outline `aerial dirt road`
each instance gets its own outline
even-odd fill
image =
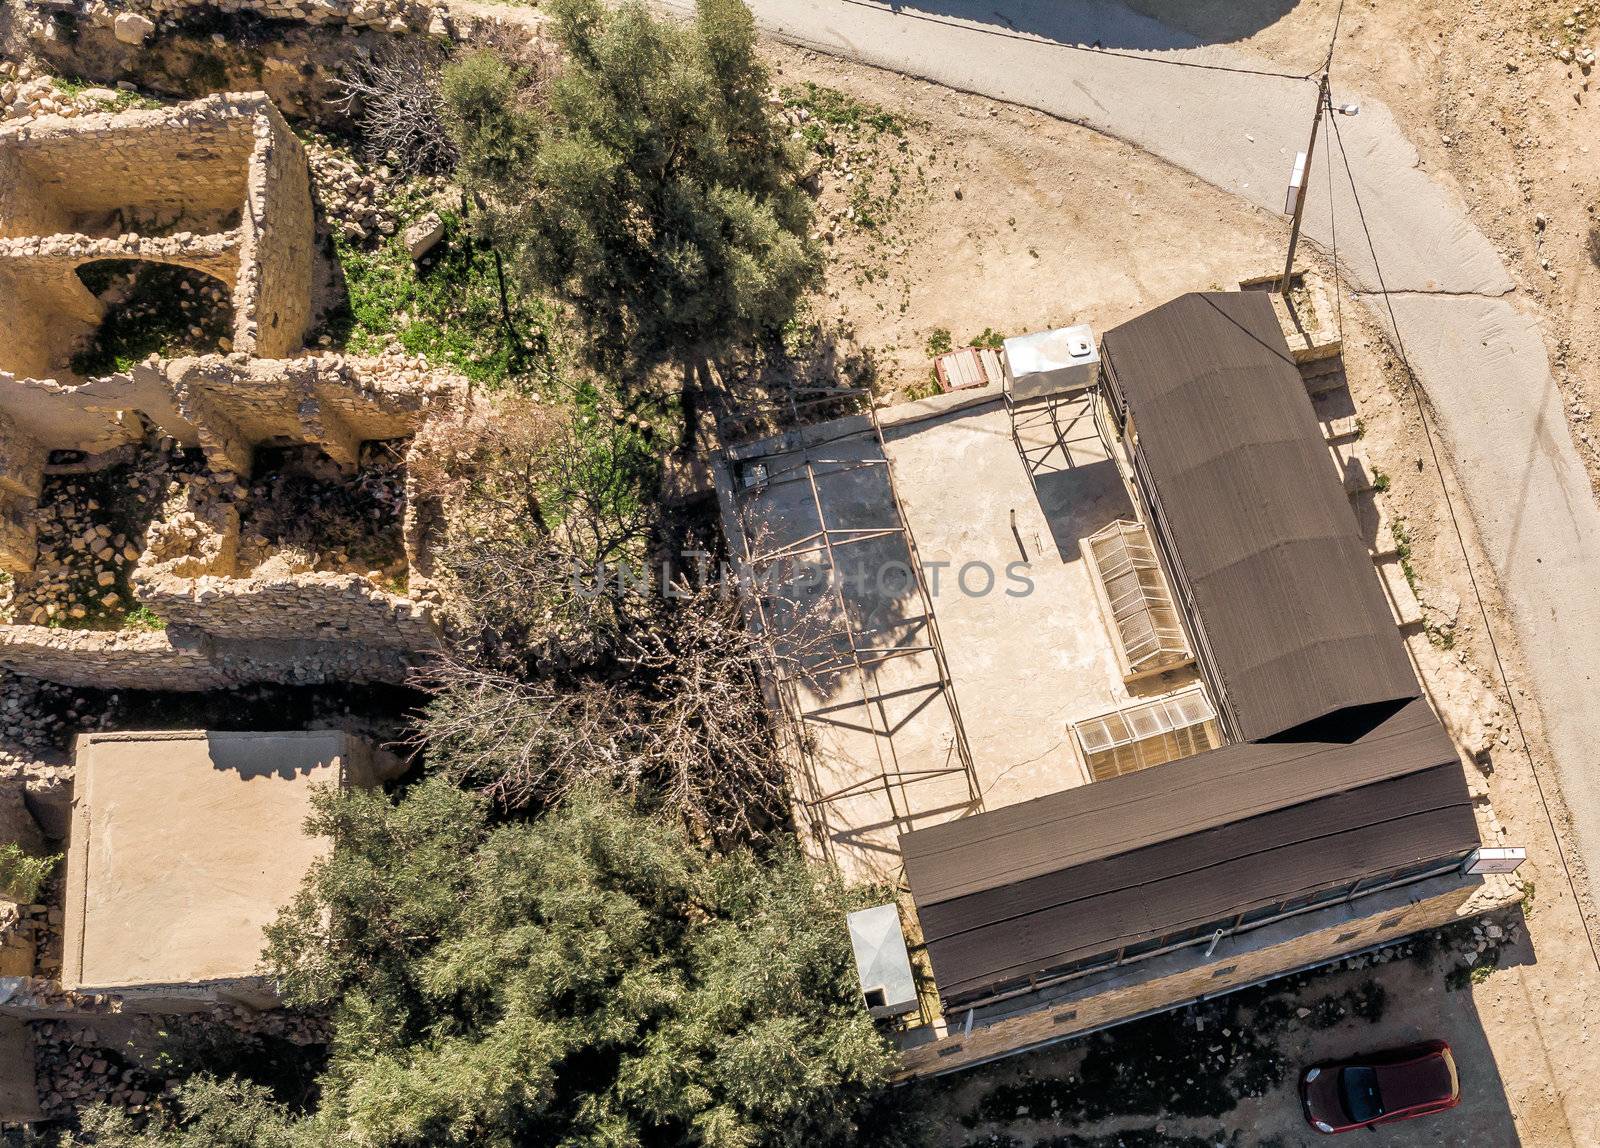
[[[1389,322],[1340,155],[1346,153],[1406,349],[1429,398],[1508,610],[1577,834],[1576,867],[1600,870],[1600,771],[1589,767],[1600,644],[1600,514],[1567,424],[1541,331],[1489,240],[1472,224],[1458,199],[1418,167],[1416,152],[1386,107],[1340,86],[1335,55],[1333,103],[1360,102],[1359,115],[1337,117],[1338,141],[1324,131],[1312,166],[1305,232],[1326,251],[1337,235],[1340,265],[1387,329]],[[1130,142],[1266,209],[1281,213],[1294,156],[1304,145],[1317,95],[1304,62],[1292,68],[1224,45],[1206,44],[1117,4],[1082,0],[920,0],[916,5],[858,0],[748,0],[764,32],[823,52],[1044,111]]]

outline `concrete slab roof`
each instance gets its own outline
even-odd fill
[[[201,985],[247,978],[256,971],[264,929],[295,893],[309,866],[326,851],[327,843],[302,832],[314,784],[366,784],[371,778],[366,745],[340,731],[263,733],[172,731],[86,734],[78,738],[72,825],[68,851],[63,981],[67,987],[88,991]]]

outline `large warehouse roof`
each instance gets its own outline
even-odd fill
[[[1326,888],[1472,849],[1479,840],[1463,773],[1451,741],[1424,699],[1365,713],[1373,727],[1356,741],[1236,744],[1182,760],[904,835],[899,839],[935,976],[946,1000],[957,999],[1018,977]]]
[[[1106,333],[1102,350],[1136,431],[1140,485],[1176,558],[1178,582],[1189,590],[1202,640],[1200,654],[1240,741],[1272,736],[1345,707],[1415,697],[1420,692],[1344,493],[1334,476],[1327,448],[1268,297],[1264,292],[1187,294]]]

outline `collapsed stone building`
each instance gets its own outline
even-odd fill
[[[0,126],[0,566],[13,580],[9,622],[0,626],[0,668],[65,684],[196,691],[245,682],[400,681],[439,633],[427,563],[428,508],[413,493],[405,460],[427,419],[464,401],[466,382],[401,357],[358,358],[303,352],[313,314],[314,216],[304,148],[264,93],[226,93],[169,108],[32,120]],[[117,300],[89,290],[86,268],[171,265],[209,278],[191,297],[232,312],[227,331],[201,353],[167,360],[153,355],[106,373],[81,374],[82,351]],[[389,504],[401,504],[381,569],[366,554],[323,554],[284,544],[249,524],[293,518],[303,507],[270,507],[275,487],[259,483],[262,457],[288,458],[332,485],[357,481],[374,450],[389,461]]]

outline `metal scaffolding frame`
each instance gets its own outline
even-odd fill
[[[1014,443],[1032,482],[1039,473],[1054,473],[1072,469],[1079,465],[1073,458],[1073,444],[1095,440],[1103,443],[1093,412],[1093,400],[1088,396],[1093,387],[1078,391],[1048,396],[1018,404],[1008,389],[1004,396]],[[1042,439],[1030,446],[1024,442],[1023,433],[1041,427],[1049,427],[1048,440]],[[1087,401],[1090,405],[1081,412],[1076,411],[1065,426],[1060,413],[1064,407],[1080,408]],[[1089,433],[1071,437],[1076,424],[1084,421],[1086,415]]]
[[[863,435],[865,427],[824,441],[773,452],[757,460],[742,460],[767,467],[767,477],[746,487],[730,449],[724,448],[744,565],[758,587],[748,596],[765,635],[780,637],[759,587],[764,572],[774,563],[801,557],[822,557],[839,620],[835,638],[842,638],[846,651],[829,661],[804,667],[807,677],[850,673],[860,696],[841,704],[807,708],[800,700],[795,673],[775,657],[768,666],[788,741],[802,764],[806,791],[801,802],[820,822],[818,838],[831,857],[834,848],[826,810],[832,803],[881,787],[895,822],[907,821],[916,813],[906,786],[918,781],[960,773],[965,777],[970,803],[979,804],[981,797],[965,731],[914,536],[909,529],[876,411],[869,408],[867,416],[877,458],[835,458],[819,453],[834,442]],[[920,654],[932,656],[938,679],[927,686],[944,700],[953,732],[952,759],[938,766],[911,767],[901,762],[893,744],[894,728],[885,715],[891,695],[879,690],[875,669],[894,658]],[[852,622],[838,562],[840,549],[888,537],[902,538],[921,613],[886,626],[863,630]],[[879,765],[878,774],[829,792],[822,791],[807,726],[840,711],[858,707],[865,711]],[[752,528],[745,514],[748,499],[788,483],[807,483],[818,528],[804,537],[766,552],[751,551]],[[830,526],[820,481],[831,474],[879,467],[884,474],[896,525],[858,528]],[[922,641],[890,640],[897,631],[922,634]],[[790,462],[774,474],[775,460],[788,457]]]

